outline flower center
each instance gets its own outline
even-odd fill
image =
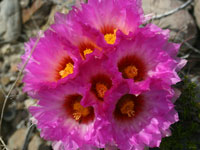
[[[116,40],[116,35],[117,29],[115,29],[113,33],[108,33],[104,35],[104,37],[105,41],[109,44],[114,44]]]
[[[79,43],[78,47],[79,47],[80,54],[83,60],[87,59],[86,58],[86,55],[91,54],[93,52],[94,52],[95,49],[100,50],[100,49],[96,44],[91,41],[85,41],[80,43]]]
[[[134,65],[130,65],[126,67],[125,66],[123,73],[127,78],[132,79],[138,75],[138,70]]]
[[[122,74],[122,77],[126,79],[132,79],[136,82],[144,80],[147,75],[147,70],[146,66],[141,58],[135,55],[128,55],[124,57],[123,57],[119,60],[117,64],[119,72],[123,73]]]
[[[103,101],[104,99],[105,94],[112,86],[112,81],[108,75],[103,73],[104,74],[98,74],[92,77],[90,83],[91,81],[91,90],[98,100]]]
[[[64,78],[70,74],[74,73],[73,72],[73,67],[74,67],[72,63],[67,63],[65,68],[59,72],[59,76],[60,74],[61,78]]]
[[[105,94],[105,93],[108,89],[106,85],[102,83],[97,83],[96,86],[97,95],[101,98],[103,98]]]
[[[89,115],[90,113],[89,108],[85,107],[84,107],[79,103],[81,102],[76,102],[73,104],[73,108],[74,112],[73,115],[74,119],[78,121],[79,119],[80,121],[81,117],[85,117]]]
[[[65,97],[65,103],[64,101],[63,107],[66,112],[68,116],[69,118],[69,116],[76,121],[81,124],[86,124],[93,121],[95,117],[94,110],[95,109],[91,106],[86,107],[82,106],[80,102],[81,102],[82,96],[78,94],[71,94],[73,95],[69,95]]]
[[[138,116],[139,113],[143,111],[144,105],[143,97],[144,96],[140,95],[136,97],[135,95],[131,94],[126,94],[122,96],[121,96],[119,100],[117,102],[115,106],[115,108],[113,112],[113,117],[118,121],[124,122],[125,121],[131,121]]]
[[[123,114],[127,114],[129,118],[130,117],[136,116],[135,115],[134,106],[134,102],[131,100],[129,101],[127,101],[123,104],[122,105],[120,109],[121,113]]]
[[[92,49],[88,48],[87,48],[83,51],[84,57],[88,54],[92,53],[94,51]]]

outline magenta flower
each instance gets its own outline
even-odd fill
[[[106,97],[110,94],[111,94],[113,88],[114,88],[121,82],[121,78],[119,74],[118,76],[112,72],[112,66],[109,66],[107,62],[108,62],[108,58],[104,56],[100,58],[95,58],[94,56],[90,56],[84,63],[80,65],[79,74],[80,75],[76,78],[81,82],[83,87],[86,89],[86,93],[84,97],[83,98],[83,102],[86,106],[89,105],[97,105],[102,106],[103,103],[105,98]],[[99,110],[102,112],[104,111]]]
[[[117,147],[121,150],[134,149],[144,149],[144,146],[155,147],[159,147],[162,137],[169,136],[170,132],[168,128],[172,124],[178,121],[178,113],[174,110],[174,106],[171,100],[174,96],[174,92],[168,85],[164,83],[159,80],[151,80],[150,86],[150,90],[142,93],[138,96],[131,94],[130,90],[127,84],[123,83],[113,91],[113,93],[107,97],[105,101],[107,108],[106,115],[111,123],[112,133],[108,132],[108,134],[112,134]]]
[[[131,89],[134,94],[139,94],[143,91],[149,89],[149,84],[151,79],[154,78],[160,79],[170,85],[175,84],[180,81],[180,79],[177,74],[176,71],[183,67],[185,64],[187,62],[176,57],[179,46],[178,44],[170,43],[168,41],[168,31],[162,31],[159,27],[152,25],[148,26],[143,28],[138,29],[134,34],[130,36],[122,35],[120,41],[117,46],[115,51],[110,51],[112,52],[106,54],[109,59],[109,64],[107,65],[112,66],[113,73],[115,71],[115,76],[118,74],[127,81]]]
[[[186,61],[181,59],[176,56],[179,48],[179,44],[169,43],[169,31],[160,29],[156,26],[151,24],[144,27],[139,27],[144,21],[140,0],[89,0],[87,4],[82,4],[78,7],[74,7],[67,15],[57,13],[55,19],[55,23],[46,31],[33,52],[32,56],[25,69],[25,75],[23,81],[25,84],[24,90],[31,96],[38,99],[37,106],[33,106],[29,109],[36,121],[37,126],[41,131],[41,135],[44,139],[52,141],[54,150],[95,150],[99,148],[127,150],[141,150],[145,147],[159,147],[162,138],[170,135],[169,127],[178,120],[178,115],[174,108],[174,101],[178,98],[177,93],[170,87],[180,81],[177,72],[185,65]],[[33,39],[26,44],[26,49],[25,53],[22,57],[22,65],[28,58],[36,41],[37,40]]]
[[[67,14],[67,15],[59,13],[56,13],[55,18],[55,24],[54,24],[49,27],[57,33],[57,34],[70,42],[76,47],[73,52],[75,55],[80,56],[81,56],[82,60],[84,60],[86,59],[86,55],[88,55],[94,52],[96,52],[98,53],[102,51],[102,48],[98,46],[95,42],[97,39],[98,38],[94,35],[88,33],[88,31],[86,31],[80,23],[80,19],[77,15],[78,10],[74,8],[74,9]]]
[[[24,90],[33,96],[37,93],[37,91],[43,88],[54,88],[59,84],[64,83],[68,80],[72,78],[76,77],[78,65],[77,67],[78,60],[81,58],[76,57],[72,54],[73,50],[73,46],[53,32],[48,30],[45,34],[40,40],[37,46],[32,54],[32,56],[25,69],[25,75],[23,81],[25,84]],[[27,60],[36,41],[35,39],[31,39],[25,46],[26,51],[22,58],[23,63]]]
[[[119,40],[117,36],[118,33],[122,32],[125,34],[129,34],[129,32],[135,32],[139,26],[143,21],[143,16],[141,6],[141,0],[109,0],[111,1],[104,0],[98,1],[100,0],[89,0],[87,4],[83,4],[79,7],[75,8],[66,15],[57,13],[55,17],[55,24],[51,25],[51,29],[52,29],[61,36],[71,42],[75,46],[77,47],[76,55],[80,55],[84,60],[89,53],[97,52],[97,56],[101,51],[109,51],[109,49],[104,49],[104,47],[108,47],[113,44],[117,44]]]
[[[117,39],[117,31],[121,31],[125,34],[129,34],[129,32],[135,32],[138,27],[143,21],[143,11],[141,7],[141,1],[139,0],[88,0],[88,4],[82,4],[81,10],[79,14],[83,24],[86,26],[86,30],[88,26],[89,27],[95,28],[98,34],[99,32],[99,40],[104,43],[111,44],[111,45],[116,43]]]
[[[88,145],[95,147],[105,147],[102,141],[103,137],[101,137],[101,132],[100,132],[105,125],[107,121],[103,121],[96,113],[96,110],[91,106],[86,106],[82,105],[82,98],[85,92],[83,88],[80,87],[78,82],[72,81],[68,81],[65,85],[61,85],[54,89],[50,89],[44,90],[38,93],[38,98],[39,96],[38,106],[33,106],[29,108],[31,113],[36,120],[37,127],[41,130],[41,135],[44,139],[54,141],[59,141],[64,142],[65,146],[69,148],[71,145],[73,150],[77,147],[82,147]]]

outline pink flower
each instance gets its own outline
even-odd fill
[[[38,98],[40,99],[38,102],[38,106],[33,106],[29,108],[30,112],[37,121],[37,126],[41,131],[41,135],[44,139],[54,141],[60,141],[65,143],[70,150],[69,146],[72,146],[71,150],[75,147],[82,147],[85,145],[89,145],[95,147],[104,147],[104,145],[101,141],[103,138],[100,132],[105,125],[107,121],[103,121],[98,115],[94,107],[90,106],[85,107],[82,103],[82,97],[84,96],[85,90],[84,88],[80,87],[79,83],[75,81],[69,81],[63,85],[59,85],[57,88],[53,89],[42,90],[42,91],[38,93]]]
[[[71,42],[75,46],[77,47],[76,51],[76,55],[81,55],[82,59],[86,59],[86,55],[96,52],[98,56],[100,52],[106,52],[111,50],[106,47],[110,47],[112,51],[112,44],[117,44],[119,40],[117,35],[122,32],[125,34],[129,34],[129,32],[135,32],[139,26],[143,22],[143,18],[141,6],[141,0],[108,0],[110,1],[104,0],[89,0],[87,4],[83,4],[79,7],[75,7],[66,15],[59,13],[56,14],[55,19],[55,24],[51,25],[51,29],[52,29],[61,36]]]
[[[81,10],[79,14],[78,12],[80,18],[81,18],[82,22],[86,27],[86,29],[88,29],[87,27],[91,27],[95,29],[99,35],[99,41],[100,41],[106,44],[106,43],[111,45],[117,43],[116,41],[118,40],[117,35],[117,31],[121,31],[125,34],[129,34],[129,32],[135,32],[136,30],[143,21],[143,11],[141,7],[141,1],[139,0],[88,0],[88,4],[82,4]]]
[[[80,19],[77,15],[77,14],[79,11],[78,9],[74,8],[74,9],[70,11],[67,15],[59,13],[56,13],[55,18],[55,23],[49,27],[53,30],[60,36],[67,40],[73,45],[76,47],[73,52],[75,55],[80,56],[81,56],[82,60],[84,60],[86,59],[86,55],[88,55],[94,52],[96,52],[98,53],[102,51],[102,48],[97,45],[96,42],[97,38],[95,35],[89,34],[88,35],[88,31],[86,31],[80,23]]]
[[[72,54],[73,48],[70,43],[60,37],[55,33],[49,30],[45,32],[45,35],[40,40],[32,54],[31,58],[26,66],[25,71],[25,75],[23,79],[23,81],[25,84],[24,90],[33,96],[41,89],[44,88],[54,88],[59,84],[64,83],[68,80],[73,78],[76,77],[78,67],[77,63],[80,58],[76,57]],[[36,41],[36,39],[33,39],[26,43],[25,48],[26,49],[25,53],[22,57],[22,63],[25,63],[27,60]]]
[[[114,90],[112,94],[107,97],[105,101],[107,110],[106,115],[111,123],[112,132],[107,134],[112,134],[117,147],[121,150],[133,149],[137,150],[140,149],[144,149],[144,146],[155,147],[159,147],[162,137],[169,136],[169,131],[168,129],[171,124],[178,121],[178,113],[174,110],[174,106],[171,100],[173,98],[174,94],[173,90],[168,85],[164,83],[159,80],[151,80],[150,86],[150,90],[144,92],[137,96],[131,94],[130,90],[128,86],[125,82],[120,85]]]
[[[133,35],[127,35],[121,34],[120,41],[117,46],[115,51],[107,52],[107,56],[109,60],[108,66],[112,66],[112,71],[115,72],[115,75],[120,74],[121,78],[127,81],[131,89],[131,92],[134,92],[134,94],[139,94],[143,91],[149,89],[149,84],[151,79],[154,78],[160,79],[164,82],[170,85],[175,84],[180,81],[176,71],[183,67],[185,61],[180,59],[176,57],[179,46],[178,44],[170,43],[168,41],[168,32],[162,30],[156,26],[152,25],[142,28],[138,29]]]
[[[83,98],[83,104],[87,106],[90,105],[97,105],[102,106],[103,102],[104,104],[105,97],[112,93],[112,89],[116,87],[121,81],[121,78],[119,74],[118,76],[112,72],[112,66],[109,66],[107,62],[108,62],[108,58],[105,56],[100,57],[102,58],[97,58],[93,56],[89,56],[87,60],[83,61],[85,62],[81,64],[79,68],[79,75],[77,78],[82,85],[86,91],[86,92]]]
[[[52,141],[54,150],[95,150],[99,148],[127,150],[141,150],[145,147],[159,147],[162,138],[170,135],[169,126],[178,121],[178,115],[174,108],[174,101],[178,98],[177,93],[170,87],[180,81],[177,72],[185,65],[186,61],[177,57],[177,53],[179,48],[179,44],[169,43],[169,30],[163,30],[156,26],[151,24],[144,27],[139,27],[144,20],[140,0],[89,0],[87,4],[82,4],[78,7],[74,7],[67,15],[57,13],[55,19],[55,24],[51,25],[39,42],[33,52],[32,56],[25,69],[25,75],[23,81],[25,84],[24,90],[33,97],[38,99],[37,106],[33,106],[29,109],[31,113],[36,120],[37,127],[41,130],[41,135],[44,139]],[[22,65],[26,62],[37,39],[32,39],[26,45],[26,49],[25,53],[22,57]]]

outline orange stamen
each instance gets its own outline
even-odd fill
[[[129,65],[131,66],[128,66],[125,68],[123,72],[127,78],[132,79],[138,75],[138,69],[133,65]]]
[[[120,110],[122,114],[126,114],[129,116],[127,117],[131,117],[135,116],[134,106],[134,102],[130,100],[126,102],[125,102],[120,109]]]
[[[73,67],[74,67],[72,63],[67,63],[65,68],[59,72],[59,76],[60,74],[61,78],[64,78],[70,74],[74,73],[73,72]]]
[[[97,83],[96,86],[97,95],[101,98],[103,98],[105,94],[105,93],[108,89],[106,85],[101,83]]]
[[[74,119],[78,121],[78,119],[79,121],[81,117],[87,117],[85,116],[89,115],[90,112],[88,108],[87,107],[83,107],[80,103],[81,102],[75,102],[73,106],[73,110],[75,111],[73,114]]]
[[[104,37],[105,41],[109,44],[114,44],[116,40],[116,35],[117,29],[115,29],[113,33],[108,33],[104,35]]]
[[[88,54],[92,53],[94,51],[92,49],[88,48],[86,48],[83,52],[84,56],[86,56]]]

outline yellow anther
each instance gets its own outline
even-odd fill
[[[84,56],[86,56],[88,54],[92,53],[94,51],[88,48],[86,48],[83,52]]]
[[[127,114],[129,118],[130,117],[133,117],[135,115],[134,106],[134,102],[132,101],[128,101],[124,103],[120,109],[121,113],[123,114]]]
[[[97,83],[96,86],[97,95],[101,98],[103,98],[105,94],[105,93],[108,89],[106,85],[101,83]]]
[[[73,116],[75,120],[79,120],[81,117],[82,116],[81,113],[77,112],[76,112],[72,114],[74,115]]]
[[[124,70],[124,73],[127,78],[132,79],[138,75],[138,69],[133,65],[129,65],[131,66],[127,66]]]
[[[104,35],[104,37],[105,41],[109,44],[114,44],[116,40],[116,36],[117,28],[116,30],[115,28],[114,33],[109,33]]]
[[[73,116],[75,120],[78,120],[82,117],[87,117],[85,116],[89,115],[90,112],[88,108],[87,107],[83,107],[80,103],[81,102],[75,102],[73,106],[73,110],[74,110]]]
[[[67,63],[65,68],[59,72],[59,76],[60,74],[61,78],[64,78],[70,74],[74,73],[73,72],[73,67],[74,67],[72,63]]]

